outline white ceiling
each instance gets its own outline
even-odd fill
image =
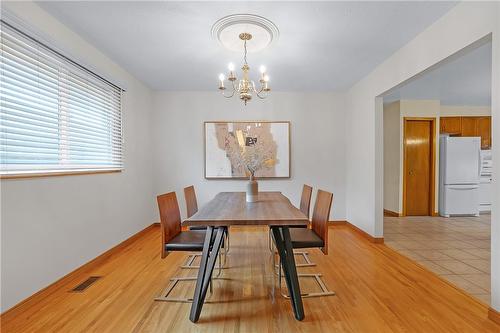
[[[259,53],[249,55],[249,64],[257,74],[260,63],[267,66],[273,90],[284,91],[345,91],[384,60],[453,7],[457,2],[234,2],[95,2],[81,1],[75,2],[43,1],[39,5],[85,38],[154,90],[216,90],[218,73],[225,71],[229,61],[240,65],[243,55],[223,49],[211,38],[210,31],[212,24],[221,17],[237,13],[247,13],[261,15],[273,21],[280,29],[280,38],[273,46]]]
[[[442,105],[490,106],[491,100],[492,46],[490,42],[477,48],[468,51],[459,57],[450,61],[445,61],[443,64],[429,72],[413,80],[384,96],[384,103],[388,103],[394,101],[402,99],[429,99],[440,100]]]

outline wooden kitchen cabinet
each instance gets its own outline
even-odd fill
[[[481,148],[484,149],[490,149],[491,147],[491,117],[478,117],[477,122],[477,135],[481,137]]]
[[[461,119],[463,117],[441,117],[440,120],[440,132],[442,133],[446,133],[452,135],[460,135],[462,130]]]
[[[471,137],[478,136],[477,126],[478,120],[477,122],[477,117],[462,117],[461,124],[462,124],[461,129],[461,136],[467,137]]]
[[[491,116],[466,116],[462,117],[440,117],[440,133],[446,133],[453,136],[476,137],[481,137],[481,149],[490,149],[492,144],[491,135]]]

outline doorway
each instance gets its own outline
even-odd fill
[[[435,172],[435,118],[404,118],[404,134],[403,147],[404,151],[403,174],[403,216],[430,216],[434,214]]]
[[[492,183],[492,123],[496,122],[491,103],[492,95],[492,45],[486,38],[383,95],[383,145],[384,176],[383,180],[384,208],[395,213],[385,215],[383,221],[384,243],[414,261],[488,305],[491,300],[491,264],[494,258],[493,254],[491,204],[495,198],[488,190]],[[476,217],[474,205],[469,198],[467,208],[460,203],[464,195],[448,197],[455,207],[464,208],[468,213],[456,213],[449,216],[420,216],[429,214],[437,215],[438,205],[443,203],[443,188],[437,180],[448,173],[473,174],[479,171],[479,190],[474,195],[481,215]],[[471,152],[462,145],[460,151],[464,159],[450,159],[446,145],[442,137],[448,136],[480,139],[480,153]],[[429,158],[432,162],[435,170],[429,171]],[[420,166],[421,170],[416,171],[413,165]],[[437,167],[447,165],[446,171]],[[435,191],[427,191],[432,186]],[[436,150],[430,151],[429,146]]]

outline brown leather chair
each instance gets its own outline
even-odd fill
[[[306,215],[309,220],[310,218],[310,206],[313,188],[311,186],[304,184],[303,187],[300,204],[300,211]],[[305,251],[298,251],[293,253],[296,255],[302,255],[305,262],[305,263],[298,264],[297,267],[309,267],[317,265],[311,261],[309,257],[309,253]],[[308,226],[303,226],[306,227],[310,227]]]
[[[188,218],[192,216],[196,213],[198,212],[198,207],[195,189],[193,185],[184,188],[184,193],[186,205],[187,216]],[[190,229],[197,228],[199,227],[190,227]]]
[[[289,230],[293,249],[314,248],[320,248],[325,255],[328,254],[328,222],[333,198],[333,194],[322,190],[318,190],[311,223],[311,229],[307,228],[290,228]],[[336,294],[328,290],[321,278],[321,274],[314,273],[312,274],[298,274],[299,277],[311,277],[315,279],[321,289],[321,292],[309,293],[304,293],[302,297],[328,296]],[[279,287],[281,291],[281,269],[279,269]],[[283,296],[288,297],[288,296],[282,293]]]
[[[161,225],[161,258],[165,258],[169,252],[180,251],[202,251],[204,244],[206,234],[206,230],[196,230],[182,231],[181,226],[181,218],[177,199],[175,191],[157,196],[157,200],[159,209]],[[192,301],[191,299],[173,298],[167,297],[179,281],[196,280],[196,277],[173,277],[168,287],[162,294],[163,295],[155,300],[181,302],[188,302]],[[220,275],[221,258],[219,253],[219,273]],[[213,243],[214,239],[210,241]]]
[[[311,186],[304,184],[303,187],[300,204],[300,209],[302,213],[306,215],[309,220],[310,216],[310,206],[313,188]]]
[[[170,251],[202,251],[205,237],[205,231],[182,231],[181,226],[181,218],[177,198],[175,192],[171,192],[166,194],[158,195],[157,200],[160,214],[162,242],[161,257],[165,258]]]
[[[328,222],[333,198],[333,194],[322,190],[318,190],[311,223],[311,229],[307,228],[291,228],[290,233],[292,242],[292,246],[294,249],[303,248],[321,248],[324,254],[328,254]]]

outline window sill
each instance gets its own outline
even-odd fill
[[[67,176],[84,175],[99,174],[114,173],[119,173],[123,170],[118,169],[116,170],[91,170],[69,171],[47,172],[41,172],[9,174],[0,174],[0,179],[20,179],[28,178],[51,177]]]

